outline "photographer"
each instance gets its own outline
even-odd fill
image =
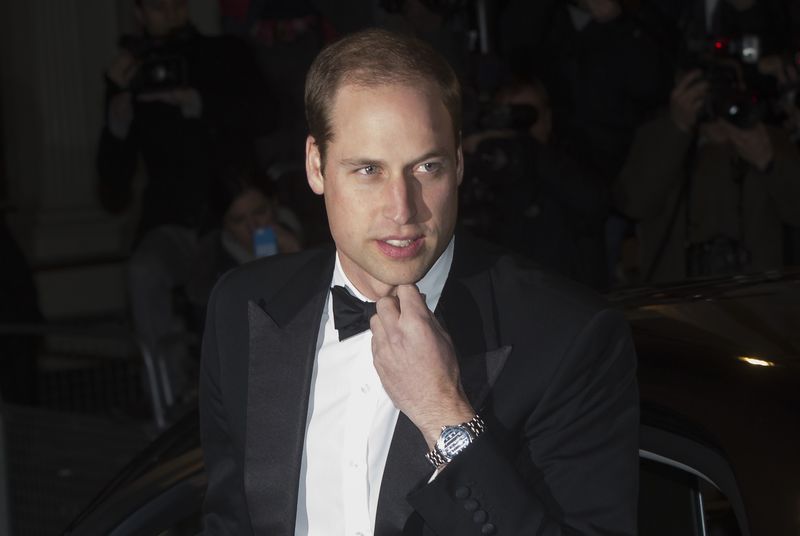
[[[604,252],[603,225],[608,213],[608,193],[604,183],[579,166],[554,140],[552,131],[553,117],[547,90],[538,80],[522,80],[501,88],[490,111],[484,114],[483,129],[463,140],[467,162],[462,193],[462,224],[472,227],[473,232],[531,258],[547,268],[596,288],[602,288],[607,284]]]
[[[742,101],[720,92],[716,80],[699,69],[681,75],[672,92],[669,110],[639,129],[625,165],[615,185],[614,200],[618,209],[638,222],[643,280],[648,281],[673,281],[691,277],[776,269],[784,266],[782,224],[800,224],[800,156],[782,129],[766,125],[757,114],[744,111]]]
[[[169,224],[198,227],[202,221],[209,177],[208,166],[209,151],[221,143],[246,144],[268,132],[271,124],[267,91],[258,73],[250,51],[244,43],[229,37],[214,38],[200,35],[189,21],[187,0],[134,0],[136,16],[142,27],[142,35],[124,36],[120,41],[120,50],[106,73],[106,120],[98,149],[99,192],[101,203],[113,213],[124,211],[133,200],[133,178],[139,156],[143,161],[148,181],[143,196],[138,238],[156,225]]]
[[[134,200],[134,177],[139,160],[144,164],[147,180],[142,196],[139,222],[134,249],[129,266],[129,292],[135,329],[143,342],[158,353],[167,335],[176,328],[172,291],[186,281],[199,230],[208,225],[208,204],[213,155],[224,145],[252,147],[255,138],[266,134],[271,124],[268,96],[248,47],[234,37],[209,37],[199,34],[189,21],[187,0],[135,0],[135,12],[142,29],[141,35],[122,36],[119,53],[106,73],[106,119],[98,149],[98,193],[103,206],[112,213],[123,212]],[[175,370],[180,370],[181,348],[163,351]],[[175,390],[183,389],[183,378],[174,377]]]

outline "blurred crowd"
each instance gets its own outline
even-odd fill
[[[461,225],[473,233],[516,250],[551,269],[596,288],[780,268],[798,255],[792,236],[800,222],[800,157],[798,153],[798,56],[786,5],[756,0],[653,0],[634,4],[617,0],[592,0],[498,3],[480,22],[471,2],[409,0],[381,3],[388,24],[427,40],[449,58],[464,82],[466,123],[463,134],[466,175],[461,194]],[[169,344],[169,334],[185,328],[201,331],[204,306],[216,278],[234,266],[260,256],[329,241],[322,206],[304,186],[302,89],[305,71],[318,50],[337,37],[337,30],[310,2],[220,2],[225,33],[217,37],[202,36],[189,21],[187,0],[134,0],[141,33],[121,38],[119,53],[107,72],[106,122],[98,150],[99,196],[110,211],[126,210],[134,199],[136,167],[142,166],[147,182],[139,197],[139,225],[129,265],[130,304],[135,329],[144,342],[166,356],[177,392],[191,384],[193,361],[183,344]],[[490,29],[479,35],[472,29],[482,24]]]
[[[380,24],[420,36],[450,60],[464,86],[464,180],[460,194],[460,225],[472,233],[511,248],[550,269],[600,290],[620,285],[677,281],[687,278],[779,269],[800,262],[800,75],[800,7],[790,0],[509,0],[481,3],[464,0],[379,0]],[[264,255],[290,252],[330,241],[322,202],[305,185],[303,90],[305,71],[318,51],[342,32],[312,1],[219,0],[222,35],[202,35],[189,20],[188,0],[132,0],[140,30],[120,38],[117,54],[105,73],[104,121],[97,154],[99,200],[109,212],[135,211],[139,222],[131,250],[128,281],[131,316],[136,333],[148,347],[165,356],[176,391],[191,393],[198,351],[170,335],[179,332],[201,333],[206,300],[217,278],[232,267]]]

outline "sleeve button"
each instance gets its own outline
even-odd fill
[[[459,486],[455,491],[455,497],[459,499],[465,499],[469,497],[470,495],[470,489],[466,486]]]
[[[476,510],[473,514],[473,521],[478,524],[483,523],[486,521],[488,516],[486,511],[482,510]]]
[[[487,536],[494,534],[496,531],[496,526],[491,523],[485,523],[481,528],[481,534]]]
[[[473,511],[477,509],[479,505],[477,501],[473,499],[467,499],[464,503],[464,509],[468,511]]]

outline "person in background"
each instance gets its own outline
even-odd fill
[[[201,327],[209,295],[220,276],[229,270],[259,257],[256,236],[260,234],[268,234],[273,241],[275,253],[292,253],[302,250],[302,231],[299,222],[291,210],[278,204],[272,191],[268,178],[257,171],[256,165],[245,158],[225,165],[221,171],[213,189],[212,207],[219,218],[220,225],[201,238],[192,263],[192,272],[186,284],[186,293],[194,312],[197,327]]]
[[[800,156],[784,129],[755,120],[750,124],[735,125],[727,118],[709,115],[710,87],[701,70],[694,70],[680,76],[672,92],[669,109],[639,129],[628,159],[614,187],[614,202],[620,211],[637,221],[641,256],[641,277],[643,281],[676,281],[691,277],[780,269],[784,265],[783,224],[800,225]]]
[[[492,192],[488,199],[477,200],[474,208],[465,203],[465,217],[470,217],[469,208],[487,214],[486,230],[474,229],[476,233],[538,262],[545,268],[595,288],[603,288],[607,281],[603,229],[609,207],[608,190],[604,184],[579,164],[561,146],[553,133],[553,112],[547,90],[538,78],[524,77],[503,85],[495,97],[494,109],[490,114],[508,116],[507,125],[483,130],[465,138],[464,147],[468,163],[475,163],[465,171],[467,182],[462,189],[463,200],[468,201],[474,189],[484,187]]]

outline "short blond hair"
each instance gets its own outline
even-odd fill
[[[305,112],[310,136],[314,138],[324,163],[326,145],[333,137],[330,114],[334,99],[339,88],[346,84],[351,84],[364,87],[378,87],[384,85],[416,85],[420,83],[432,83],[439,89],[442,101],[449,113],[455,139],[460,140],[461,124],[461,86],[455,73],[445,59],[427,44],[416,38],[380,29],[368,29],[347,36],[323,49],[313,62],[306,76],[305,89]]]

